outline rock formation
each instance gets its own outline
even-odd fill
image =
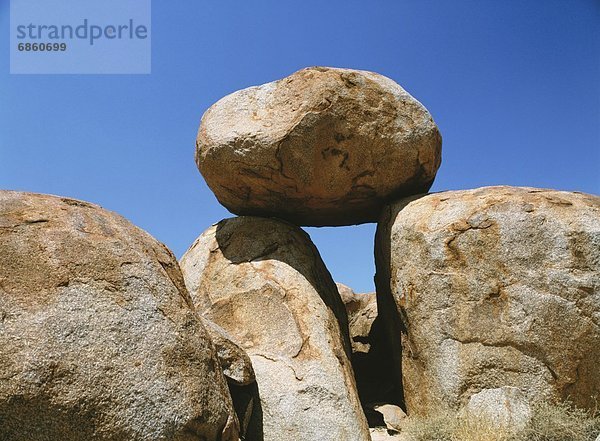
[[[395,82],[379,74],[357,70],[314,67],[299,71],[286,78],[270,83],[238,91],[221,99],[203,115],[196,144],[196,162],[201,173],[221,204],[236,214],[283,218],[299,225],[346,225],[376,221],[384,204],[395,198],[429,190],[441,161],[441,136],[429,112]]]
[[[338,290],[346,308],[349,325],[349,332],[352,344],[352,355],[351,359],[359,395],[364,412],[371,427],[383,426],[385,423],[381,413],[374,408],[386,403],[403,404],[401,391],[395,387],[394,378],[394,365],[390,357],[392,349],[382,326],[381,320],[377,320],[377,301],[375,293],[356,293],[349,287],[341,283],[337,283]]]
[[[234,342],[231,336],[222,328],[204,317],[203,322],[216,348],[219,361],[224,375],[229,382],[239,386],[246,386],[254,383],[255,377],[250,358],[242,348]]]
[[[376,405],[374,409],[383,416],[383,419],[387,430],[393,432],[399,432],[402,430],[402,426],[407,416],[403,410],[399,407],[394,405],[388,404],[384,404],[382,405]]]
[[[260,399],[261,427],[250,427],[248,439],[281,440],[362,441],[369,440],[368,428],[360,407],[349,359],[350,347],[345,311],[335,285],[310,239],[301,229],[285,222],[257,217],[239,217],[225,220],[205,231],[184,255],[180,261],[186,283],[198,311],[223,328],[247,351],[254,367]]]
[[[441,136],[428,110],[393,81],[373,72],[313,66],[271,83],[235,92],[214,104],[203,116],[196,143],[196,165],[221,204],[240,217],[224,220],[204,231],[181,259],[181,271],[170,250],[118,215],[86,202],[46,195],[0,191],[0,439],[10,441],[363,441],[378,440],[415,441],[409,419],[421,416],[483,417],[523,433],[530,431],[535,401],[568,401],[585,409],[596,409],[600,393],[600,196],[519,187],[496,187],[428,194],[441,161]],[[299,226],[349,225],[379,220],[375,247],[377,294],[356,294],[346,285],[335,285],[310,238]]]
[[[162,244],[118,215],[81,201],[44,195],[2,191],[0,195],[0,403],[0,439],[9,441],[182,440],[238,441],[237,424],[225,381],[220,370],[214,347],[192,304],[175,258]]]
[[[377,306],[375,293],[365,293],[357,294],[349,287],[340,283],[336,283],[339,292],[346,309],[348,320],[349,332],[353,353],[361,353],[368,354],[371,348],[371,342],[369,338],[373,324],[377,316]]]
[[[406,436],[405,434],[399,433],[389,433],[385,427],[381,427],[379,428],[374,428],[370,429],[371,439],[373,441],[415,441],[414,438]]]
[[[252,362],[246,353],[233,339],[225,330],[218,325],[203,317],[202,320],[217,350],[217,354],[222,371],[225,376],[233,404],[240,426],[240,437],[246,440],[254,409],[255,403],[258,399],[256,384]]]
[[[501,388],[484,389],[477,393],[472,395],[469,400],[463,411],[478,417],[491,421],[500,428],[502,428],[517,432],[525,429],[531,418],[533,413],[531,404],[518,387],[499,387]]]
[[[391,333],[402,334],[402,375],[405,398],[409,414],[425,414],[466,405],[471,397],[485,390],[506,387],[518,388],[529,401],[558,399],[571,401],[579,407],[593,408],[600,393],[600,223],[600,198],[592,195],[530,188],[491,187],[473,190],[442,192],[397,202],[384,212],[377,233],[377,282],[380,305],[387,305],[386,324]]]
[[[202,320],[216,348],[221,369],[227,381],[234,408],[240,424],[240,435],[242,439],[246,439],[256,404],[259,399],[255,380],[255,376],[251,361],[247,354],[233,339],[225,330],[205,317]]]

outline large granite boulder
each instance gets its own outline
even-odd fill
[[[196,162],[207,183],[221,204],[236,214],[283,218],[299,225],[346,225],[377,221],[381,209],[386,202],[397,197],[427,191],[431,185],[441,161],[441,136],[431,116],[425,108],[395,82],[379,74],[357,70],[315,67],[304,69],[278,81],[238,91],[219,100],[203,116],[196,144]]]
[[[349,359],[350,347],[345,311],[335,285],[310,239],[301,229],[285,222],[265,218],[242,217],[225,220],[205,231],[184,255],[180,262],[186,283],[198,311],[223,328],[248,352],[254,368],[260,397],[260,417],[257,424],[250,428],[246,440],[279,440],[363,441],[369,439],[368,428],[360,407]]]
[[[553,399],[569,400],[584,408],[594,408],[600,395],[600,233],[600,198],[592,195],[530,188],[490,187],[473,190],[443,192],[405,200],[391,206],[383,215],[376,238],[377,282],[380,304],[393,313],[385,314],[387,329],[402,336],[402,373],[405,399],[409,413],[425,414],[467,405],[473,395],[510,386],[519,389],[528,402]]]
[[[221,372],[213,344],[193,307],[176,260],[167,248],[120,216],[84,202],[52,196],[1,191],[0,200],[0,439],[8,441],[81,441],[220,440],[237,441],[237,423],[224,377]]]

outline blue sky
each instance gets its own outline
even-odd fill
[[[8,0],[0,2],[0,70],[0,188],[66,195],[94,202],[120,213],[168,245],[179,257],[208,225],[230,215],[217,202],[199,174],[193,160],[196,131],[202,113],[219,98],[238,89],[278,79],[304,67],[314,65],[346,67],[376,71],[394,79],[429,109],[443,134],[443,162],[432,190],[463,189],[496,184],[523,185],[600,193],[600,0],[477,0],[299,1],[152,1],[152,75],[9,75]],[[308,229],[335,279],[362,291],[372,290],[374,224],[355,227]]]

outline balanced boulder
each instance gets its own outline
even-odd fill
[[[392,199],[429,190],[441,161],[441,135],[426,108],[392,80],[376,73],[356,70],[318,67],[304,69],[278,81],[238,91],[223,98],[206,111],[202,119],[196,143],[196,162],[207,183],[221,204],[235,214],[280,217],[298,225],[333,226],[377,221],[383,205]]]
[[[238,441],[237,423],[228,390],[211,340],[192,304],[176,260],[167,248],[120,216],[85,202],[46,195],[1,191],[0,200],[0,438],[7,441],[170,440]]]
[[[278,441],[283,440],[362,441],[369,440],[368,428],[360,407],[349,358],[350,349],[346,314],[335,285],[310,239],[301,229],[285,222],[264,218],[240,217],[225,220],[210,228],[199,237],[180,260],[185,280],[198,311],[223,328],[246,350],[252,360],[258,387],[260,409],[255,409],[261,416],[257,426],[250,427],[246,440]]]
[[[402,334],[402,366],[404,394],[409,413],[426,414],[465,406],[475,397],[487,397],[490,390],[518,389],[529,403],[539,400],[568,400],[581,407],[593,409],[600,397],[600,223],[600,198],[592,195],[530,188],[490,187],[473,190],[443,192],[405,200],[393,205],[385,211],[377,233],[377,288],[380,302],[396,313],[385,315],[388,328]]]

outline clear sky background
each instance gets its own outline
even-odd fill
[[[201,114],[216,100],[238,89],[275,80],[306,66],[321,65],[372,70],[393,78],[430,110],[443,136],[443,162],[432,190],[464,189],[497,184],[522,185],[600,193],[600,0],[363,0],[243,1],[153,0],[152,74],[135,76],[9,75],[9,0],[0,1],[0,188],[66,195],[96,203],[120,213],[168,245],[179,258],[198,235],[211,224],[230,216],[209,191],[194,163],[194,142]],[[353,227],[307,228],[335,279],[362,291],[372,290],[374,224]]]

